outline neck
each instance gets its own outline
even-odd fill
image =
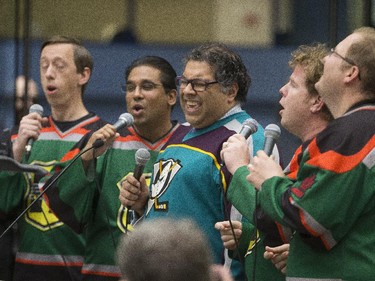
[[[333,105],[329,108],[332,114],[335,119],[340,117],[344,115],[352,106],[360,102],[365,100],[364,96],[360,94],[354,94],[354,93],[350,96],[349,94],[345,97],[343,97]]]
[[[321,119],[320,120],[316,120],[318,121],[309,125],[311,126],[306,127],[305,133],[300,136],[299,136],[302,142],[304,142],[310,140],[316,136],[318,134],[325,129],[328,124],[328,121]]]
[[[75,107],[69,106],[55,106],[51,108],[51,114],[54,120],[62,122],[69,121],[73,121],[77,120],[81,118],[89,113],[85,107],[82,103],[78,105],[73,106]]]
[[[172,123],[169,119],[168,122],[164,122],[156,124],[152,124],[148,123],[146,124],[134,124],[134,128],[137,133],[143,138],[153,143],[157,141],[167,134],[172,128]]]

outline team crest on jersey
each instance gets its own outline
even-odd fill
[[[25,215],[26,222],[32,225],[42,231],[47,231],[57,227],[63,225],[63,224],[54,214],[48,206],[43,197],[37,199],[40,194],[40,189],[45,183],[38,183],[38,179],[35,179],[34,174],[28,173],[24,174],[27,183],[26,202],[26,206],[32,205]],[[45,163],[41,162],[33,162],[32,164],[38,165],[50,172],[56,162],[52,162]]]
[[[154,177],[152,183],[152,188],[150,196],[150,202],[153,202],[154,209],[157,211],[168,211],[168,201],[160,201],[160,198],[168,188],[170,184],[174,177],[181,168],[180,161],[178,160],[176,161],[172,159],[163,160],[163,159],[158,162],[154,164]],[[148,208],[150,210],[150,204]]]
[[[129,210],[125,207],[122,205],[121,205],[118,211],[117,220],[117,225],[120,230],[124,233],[125,233],[128,231],[132,231],[133,229],[128,220],[128,224],[127,222],[129,214]],[[145,177],[147,186],[151,185],[150,184],[151,178],[151,173],[145,173],[143,174]],[[123,177],[117,184],[117,186],[119,189],[120,191],[122,182],[123,182],[128,174],[131,174],[129,173]]]

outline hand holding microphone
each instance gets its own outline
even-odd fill
[[[255,156],[252,163],[248,165],[250,173],[247,177],[248,181],[255,186],[255,188],[259,190],[265,180],[274,176],[284,176],[282,169],[279,164],[275,162],[271,156],[277,140],[280,136],[281,132],[280,128],[276,124],[271,124],[266,127],[264,132],[265,138],[264,146],[262,151],[257,152],[257,156]]]
[[[125,113],[121,114],[118,120],[115,124],[112,125],[114,126],[116,133],[119,129],[133,125],[134,121],[134,120],[133,116],[129,113]],[[93,144],[92,146],[93,146],[96,148],[98,148],[104,145],[104,140],[100,139],[102,138],[97,138]]]
[[[125,114],[121,114],[118,120],[115,124],[111,125],[112,124],[107,124],[92,134],[85,147],[84,150],[92,148],[96,149],[95,150],[95,155],[92,153],[86,153],[82,154],[81,158],[86,169],[88,167],[88,163],[93,159],[103,154],[106,150],[113,142],[118,135],[117,132],[121,128],[130,126],[133,124],[134,120],[132,115],[128,113],[123,113]]]
[[[121,184],[119,199],[122,205],[129,209],[131,209],[139,215],[143,215],[143,209],[148,199],[148,188],[144,180],[145,179],[140,180],[144,170],[146,164],[150,158],[150,154],[148,150],[143,148],[141,148],[136,151],[135,156],[135,165],[133,175],[128,175],[126,178]]]
[[[150,153],[147,149],[141,148],[137,150],[135,154],[135,160],[136,164],[134,169],[133,176],[139,181],[140,178],[143,173],[145,165],[149,161],[150,157]]]
[[[30,107],[29,112],[29,114],[34,112],[42,116],[44,111],[42,106],[38,104],[34,104]],[[26,152],[26,154],[29,154],[31,150],[34,140],[34,138],[29,138],[29,139],[25,148]]]
[[[13,145],[13,155],[15,160],[20,161],[22,160],[22,156],[25,152],[26,162],[30,155],[32,147],[34,142],[38,137],[40,131],[42,127],[42,123],[48,119],[46,117],[42,118],[43,112],[43,107],[38,104],[33,104],[29,110],[29,114],[23,117],[20,123],[17,137]]]
[[[227,141],[223,143],[223,147],[221,152],[222,164],[223,167],[225,159],[225,165],[228,171],[232,174],[240,167],[248,164],[250,160],[249,154],[249,149],[248,144],[246,140],[250,135],[256,133],[258,128],[258,122],[251,118],[244,121],[241,129],[239,133],[231,136]]]

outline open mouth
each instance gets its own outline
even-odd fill
[[[55,92],[57,88],[54,86],[49,85],[48,87],[47,85],[47,90],[49,94],[51,94]]]
[[[200,103],[197,101],[185,100],[185,107],[186,111],[190,112],[191,113],[195,112],[196,111],[200,108]]]
[[[140,105],[136,105],[132,107],[132,113],[135,114],[140,114],[144,109],[144,107]]]

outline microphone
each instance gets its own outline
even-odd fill
[[[42,106],[38,104],[34,104],[30,106],[29,113],[37,112],[41,117],[42,116],[44,111]],[[35,142],[34,138],[29,138],[29,139],[25,147],[27,158],[31,151],[34,140]]]
[[[243,135],[245,138],[246,139],[251,135],[257,132],[258,128],[258,123],[255,119],[249,118],[250,119],[246,119],[243,123],[243,126],[240,131],[239,134]]]
[[[122,128],[132,126],[134,122],[134,120],[133,116],[129,113],[124,113],[120,115],[118,120],[113,126],[115,127],[117,131]]]
[[[150,158],[150,153],[147,149],[141,148],[137,150],[135,154],[135,161],[136,163],[133,174],[138,181],[143,173],[144,168],[147,162]]]
[[[276,142],[280,136],[281,132],[280,127],[274,124],[268,124],[270,125],[266,126],[264,133],[265,139],[263,151],[269,156],[271,155]]]
[[[251,135],[257,132],[258,128],[258,123],[255,119],[249,118],[242,123],[242,127],[239,133],[240,134],[246,139]],[[219,166],[223,167],[225,164],[224,160],[223,158]]]
[[[134,120],[133,116],[129,113],[124,113],[120,115],[118,121],[117,120],[115,124],[112,125],[116,128],[116,132],[117,131],[122,128],[131,126],[134,122]],[[100,139],[98,139],[93,143],[93,147],[96,148],[98,148],[104,145],[104,141]]]

